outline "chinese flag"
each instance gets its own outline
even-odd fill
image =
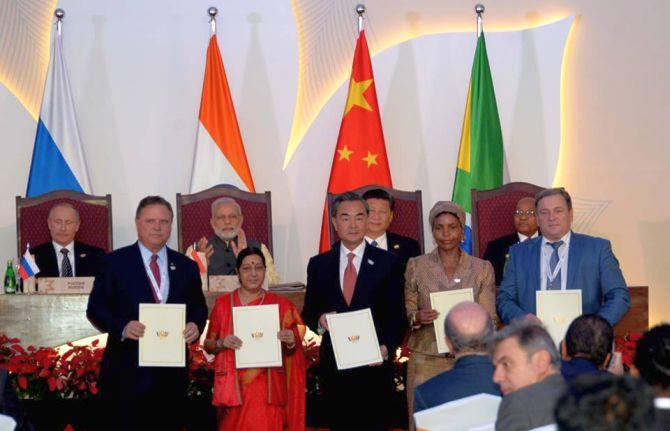
[[[328,188],[328,192],[338,194],[370,184],[376,184],[392,188],[392,182],[388,162],[370,57],[364,31],[361,31],[356,45],[347,99],[332,165]],[[319,251],[323,252],[330,249],[329,224],[327,207],[324,208]]]

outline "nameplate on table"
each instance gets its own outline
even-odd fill
[[[140,303],[139,308],[139,321],[145,325],[145,332],[143,337],[139,338],[139,366],[168,367],[185,367],[185,339],[183,333],[185,328],[186,314],[186,304],[170,304]]]
[[[374,323],[370,308],[361,310],[343,313],[326,314],[326,318],[338,370],[349,369],[383,362]]]
[[[208,287],[210,292],[231,292],[235,290],[240,287],[239,279],[237,275],[210,275],[208,281]],[[266,276],[263,282],[262,287],[266,292],[269,288],[269,281],[266,273]]]
[[[582,292],[578,289],[569,289],[565,290],[552,290],[536,291],[536,314],[553,339],[556,344],[560,343],[563,339],[571,322],[582,314]]]
[[[281,343],[277,335],[280,329],[279,308],[278,304],[232,307],[232,313],[234,333],[242,342],[242,348],[235,350],[235,358],[236,368],[255,368],[278,367],[282,366],[282,354]]]
[[[94,277],[41,277],[37,279],[38,294],[89,294],[93,288]]]
[[[456,304],[466,301],[474,301],[474,295],[472,287],[464,289],[460,289],[436,292],[430,292],[430,298],[431,308],[439,312],[438,316],[434,321],[434,328],[437,344],[437,349],[439,353],[449,353],[449,349],[446,343],[445,339],[444,322],[447,314]]]

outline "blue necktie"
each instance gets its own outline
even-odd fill
[[[376,240],[372,240],[370,243],[370,245],[374,247],[378,247],[378,244]]]
[[[558,251],[560,246],[565,242],[561,241],[550,243],[546,243],[553,248],[553,252],[551,256],[549,264],[550,268],[550,274],[553,274],[559,261]],[[552,282],[549,277],[549,275],[547,281],[547,290],[561,290],[561,272],[560,270]]]
[[[61,277],[73,277],[73,271],[72,266],[70,260],[68,256],[69,250],[65,248],[62,248],[61,251],[62,255],[63,255],[61,267]]]

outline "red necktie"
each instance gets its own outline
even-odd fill
[[[357,272],[353,262],[355,254],[351,252],[347,254],[348,262],[344,272],[343,281],[343,294],[348,306],[350,305],[354,292],[357,276]]]
[[[151,258],[150,267],[151,270],[157,285],[155,288],[160,289],[161,280],[161,276],[159,267],[157,262],[158,256],[154,254]]]

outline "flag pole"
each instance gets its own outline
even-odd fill
[[[207,12],[210,17],[210,23],[212,34],[215,35],[216,33],[216,15],[218,14],[218,10],[216,7],[212,6],[208,8]]]
[[[65,15],[65,11],[61,8],[57,8],[54,12],[56,19],[57,32],[60,37],[62,34],[62,19],[63,19]]]
[[[363,16],[366,11],[366,7],[362,4],[358,4],[355,9],[357,14],[358,14],[358,30],[359,34],[364,28],[363,23],[364,18]]]
[[[483,14],[485,10],[485,6],[482,4],[477,4],[474,9],[477,15],[477,37],[481,36],[483,29],[482,14]]]

